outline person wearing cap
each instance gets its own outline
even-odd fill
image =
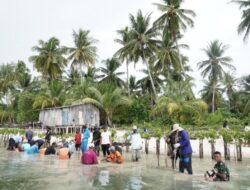
[[[85,152],[82,154],[82,160],[81,158],[82,164],[88,165],[91,165],[98,164],[98,161],[96,153],[94,151],[94,146],[96,146],[92,143],[89,144],[89,149]]]
[[[137,131],[137,126],[133,126],[133,130],[132,134],[128,136],[128,140],[131,142],[132,156],[132,161],[136,161],[137,162],[140,158],[141,157],[140,152],[142,148],[142,140],[141,136]]]
[[[124,159],[121,154],[117,151],[116,151],[114,146],[112,146],[109,148],[110,154],[107,156],[106,161],[109,162],[116,163],[120,164],[123,163]]]
[[[184,170],[187,169],[188,173],[188,174],[192,175],[193,174],[192,167],[192,148],[190,142],[189,136],[187,132],[177,124],[173,124],[173,129],[171,133],[176,133],[177,137],[178,135],[179,142],[174,144],[174,146],[175,150],[180,149],[180,156],[179,167],[179,171],[184,174]]]

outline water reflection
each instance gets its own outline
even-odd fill
[[[102,170],[99,172],[98,181],[100,182],[101,186],[105,186],[104,187],[109,185],[110,181],[110,175],[108,170]]]
[[[86,166],[81,164],[80,161],[76,155],[69,160],[60,160],[55,156],[28,155],[23,153],[13,152],[8,152],[4,150],[0,150],[0,190],[24,190],[28,189],[45,190],[45,189],[54,190],[71,189],[76,190],[80,189],[115,190],[168,190],[211,189],[226,190],[231,189],[250,190],[250,185],[249,180],[250,174],[249,170],[250,168],[249,161],[246,161],[241,164],[232,162],[227,163],[231,171],[232,178],[230,183],[214,183],[205,181],[203,177],[204,171],[212,167],[214,163],[209,160],[202,160],[194,159],[194,163],[193,167],[195,172],[193,176],[181,174],[168,168],[167,170],[161,162],[162,167],[158,168],[155,161],[154,156],[148,158],[147,163],[142,160],[140,163],[133,163],[129,161],[122,165],[106,163],[96,166]]]

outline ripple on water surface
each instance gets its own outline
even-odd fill
[[[203,175],[206,170],[213,167],[214,163],[209,159],[201,160],[194,158],[193,161],[194,176],[180,174],[170,168],[166,169],[164,165],[164,157],[161,157],[160,167],[155,166],[157,163],[155,155],[146,156],[138,163],[132,163],[130,160],[130,155],[125,155],[126,159],[125,164],[117,165],[103,163],[97,166],[85,166],[81,164],[77,155],[73,155],[72,159],[68,160],[60,160],[55,156],[28,155],[24,153],[10,152],[0,149],[0,190],[47,190],[45,189],[53,190],[82,189],[90,189],[129,190],[131,189],[136,190],[177,190],[200,189],[208,190],[209,189],[217,189],[250,190],[250,179],[249,160],[242,163],[236,163],[232,161],[227,163],[230,169],[232,177],[230,183],[212,183],[204,180]]]

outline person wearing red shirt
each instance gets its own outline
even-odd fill
[[[75,136],[75,147],[78,152],[80,150],[81,142],[81,134],[79,130],[77,130]]]

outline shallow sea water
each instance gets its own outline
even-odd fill
[[[210,170],[215,163],[208,158],[201,160],[197,158],[193,158],[193,165],[194,175],[190,176],[186,174],[179,174],[177,170],[172,170],[170,166],[170,161],[168,158],[168,168],[165,167],[164,155],[161,156],[160,168],[157,164],[156,156],[152,154],[148,156],[144,155],[139,163],[132,163],[130,160],[130,154],[125,154],[126,162],[121,165],[112,164],[103,162],[95,166],[86,166],[81,164],[77,154],[73,155],[70,160],[60,160],[55,156],[28,155],[24,153],[12,152],[0,148],[0,190],[75,190],[95,189],[100,190],[104,189],[113,190],[187,190],[191,189],[214,190],[226,190],[230,189],[235,190],[250,190],[250,159],[246,160],[241,163],[233,161],[227,162],[229,168],[231,173],[231,182],[208,182],[204,180],[204,174],[206,170]]]

